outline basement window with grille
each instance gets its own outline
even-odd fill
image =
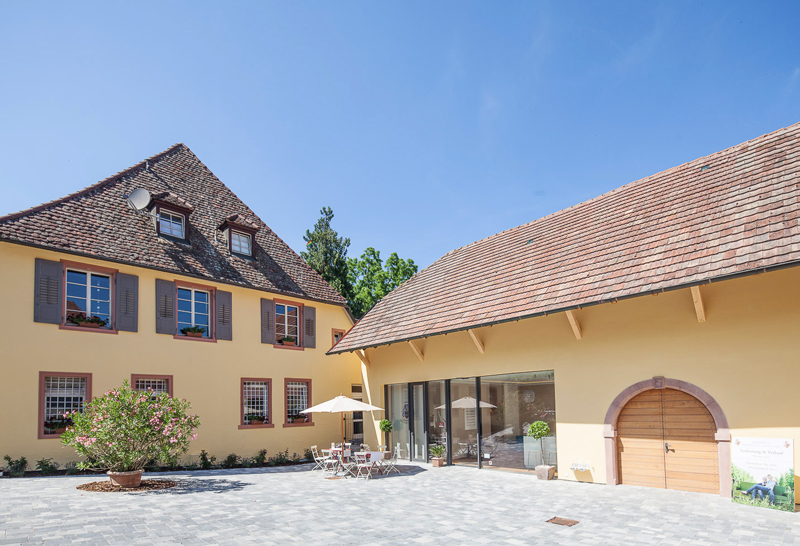
[[[72,422],[70,415],[74,412],[83,412],[85,404],[90,396],[91,374],[78,374],[41,372],[40,377],[40,415],[39,438],[59,437]]]
[[[172,375],[138,375],[134,374],[131,378],[131,383],[135,391],[151,392],[151,398],[155,399],[164,392],[171,397],[173,392],[172,383]]]
[[[239,428],[264,427],[272,427],[271,418],[271,380],[267,378],[243,378],[241,384],[241,422]]]
[[[311,379],[300,379],[288,378],[285,380],[286,420],[283,427],[292,426],[298,426],[313,425],[311,414],[303,414],[302,411],[311,406]]]

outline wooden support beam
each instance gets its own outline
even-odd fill
[[[572,310],[565,311],[569,322],[575,336],[578,340],[582,339],[582,330],[579,323]]]
[[[368,358],[364,349],[360,349],[362,350],[356,350],[355,353],[359,358],[365,366],[370,367],[370,362]]]
[[[420,361],[424,362],[424,356],[422,352],[418,347],[413,340],[410,340],[406,343],[408,343],[412,350]]]
[[[697,317],[698,322],[706,322],[706,315],[702,298],[701,292],[699,286],[692,286],[691,289],[692,296]]]
[[[485,349],[483,344],[479,338],[477,336],[474,331],[470,329],[468,332],[477,349],[481,354],[485,354]]]

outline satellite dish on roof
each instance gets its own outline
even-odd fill
[[[137,211],[141,211],[147,207],[151,200],[151,195],[148,190],[141,188],[137,188],[132,193],[127,196],[127,200],[130,207]]]

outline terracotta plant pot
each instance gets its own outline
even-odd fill
[[[88,328],[99,328],[101,325],[99,323],[89,322],[80,322],[79,321],[78,326]]]
[[[63,427],[59,428],[55,428],[53,434],[60,435],[66,432],[66,427]]]
[[[262,425],[264,424],[264,420],[262,419],[251,419],[250,421],[250,425]]]
[[[187,332],[186,334],[188,337],[199,338],[203,337],[203,334],[205,333],[199,332]]]
[[[139,487],[142,478],[143,470],[135,470],[137,471],[121,472],[115,472],[109,471],[107,472],[113,485],[125,488],[132,488]]]
[[[440,467],[444,466],[445,460],[446,459],[442,458],[432,457],[431,462],[433,467]]]
[[[293,341],[287,341],[283,340],[282,343],[283,345],[293,347],[295,346],[295,342]]]
[[[555,466],[544,465],[540,465],[535,467],[535,471],[538,479],[543,480],[552,480],[554,476],[556,468]]]

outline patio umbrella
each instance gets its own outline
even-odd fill
[[[343,412],[370,411],[383,411],[383,409],[342,395],[335,397],[335,398],[301,411],[302,414],[327,412],[328,413],[341,413],[342,449],[344,449],[344,429]]]
[[[467,409],[476,409],[476,398],[469,396],[464,397],[452,402],[451,406],[452,408]],[[496,408],[496,406],[482,401],[481,400],[480,405],[481,408]],[[438,407],[435,409],[446,409],[446,404]]]

